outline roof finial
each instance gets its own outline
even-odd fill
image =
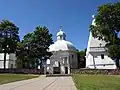
[[[95,17],[95,15],[92,15],[93,20]]]
[[[62,31],[62,26],[60,26],[60,31]]]

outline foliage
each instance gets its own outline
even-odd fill
[[[79,68],[85,68],[85,61],[86,49],[82,50],[77,52],[78,60],[79,66],[78,64]]]
[[[120,75],[120,69],[74,69],[70,71],[75,74],[86,75]]]
[[[19,42],[19,34],[18,36],[19,32],[19,29],[16,25],[11,22],[7,20],[2,20],[0,23],[0,52],[3,53],[4,53],[4,69],[6,66],[5,67],[6,63],[5,65],[6,61],[6,53],[15,53],[16,52],[17,42]]]
[[[48,29],[46,27],[42,27],[38,26],[39,27],[36,27],[34,32],[26,34],[23,39],[18,45],[18,54],[17,52],[18,63],[20,63],[21,61],[22,66],[20,67],[29,68],[37,68],[38,65],[41,61],[41,64],[45,62],[45,60],[47,60],[52,54],[49,52],[48,51],[50,44],[54,43],[53,42],[52,38],[52,34],[50,34]]]
[[[90,25],[90,31],[91,31],[93,36],[96,38],[103,40],[107,42],[106,46],[108,47],[109,56],[112,58],[113,58],[118,62],[120,58],[119,55],[120,57],[120,48],[119,50],[120,46],[120,32],[119,34],[120,30],[120,3],[111,3],[113,4],[108,4],[100,6],[98,9],[97,15],[95,17],[95,25]],[[119,67],[119,63],[116,63],[117,67]]]
[[[4,73],[8,74],[12,73],[13,74],[40,74],[38,75],[43,74],[44,74],[44,68],[40,69],[32,69],[18,68],[9,68],[5,69],[0,69],[0,73],[4,74],[2,73],[6,74]]]
[[[3,50],[1,50],[6,48],[6,46],[8,46],[7,49],[7,52],[14,53],[16,51],[17,43],[19,40],[19,34],[18,36],[19,32],[19,29],[16,25],[11,22],[7,20],[2,20],[0,23],[0,45],[1,47],[0,52],[3,52]]]

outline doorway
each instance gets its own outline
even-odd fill
[[[60,67],[53,67],[53,73],[56,74],[60,74]]]
[[[68,74],[68,67],[65,67],[65,74]]]
[[[61,72],[60,66],[60,62],[55,63],[57,64],[59,64],[54,67],[53,68],[53,74],[60,74]]]

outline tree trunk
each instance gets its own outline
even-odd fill
[[[6,52],[4,52],[4,69],[6,69]]]
[[[5,37],[5,41],[4,44],[5,42],[4,54],[4,69],[6,69],[6,56],[7,44],[6,46],[7,38],[7,31],[5,31],[5,35],[6,33]]]
[[[120,69],[119,60],[120,59],[116,59],[116,65],[117,69]]]

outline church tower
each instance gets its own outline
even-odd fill
[[[98,40],[98,38],[95,38],[93,37],[91,31],[90,33],[88,41],[88,44],[86,54],[86,68],[97,69],[116,69],[115,61],[113,60],[109,57],[108,56],[107,50],[105,46],[106,44],[106,42],[101,40]],[[93,17],[92,25],[95,25],[95,19],[93,14],[92,18]]]

